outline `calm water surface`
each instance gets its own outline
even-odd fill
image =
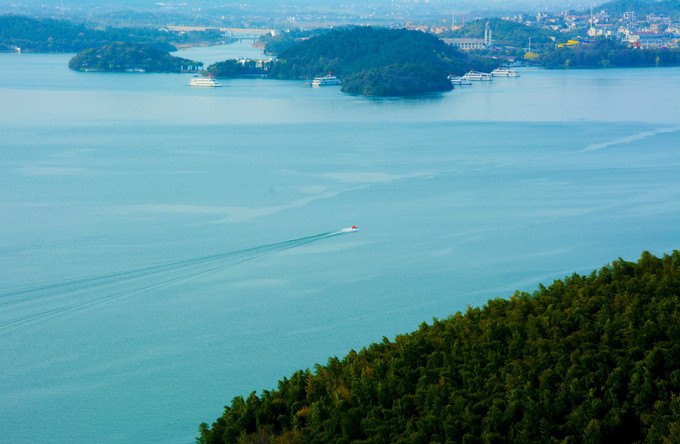
[[[191,442],[201,421],[213,422],[233,397],[274,386],[279,378],[376,341],[416,329],[420,323],[523,290],[528,292],[573,272],[588,272],[618,258],[636,260],[644,249],[662,255],[680,246],[680,69],[573,71],[522,70],[520,77],[413,99],[372,99],[342,94],[338,88],[311,89],[296,81],[228,79],[220,89],[189,89],[189,75],[80,73],[67,70],[68,55],[0,54],[0,357],[0,428],[5,442]],[[243,46],[192,49],[178,54],[210,63],[227,55],[258,57],[259,51]],[[356,223],[359,233],[337,234],[338,230]]]

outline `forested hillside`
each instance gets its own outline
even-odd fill
[[[437,91],[446,91],[452,88],[447,78],[448,74],[462,74],[473,68],[481,70],[490,69],[489,62],[468,56],[447,45],[436,37],[417,31],[399,30],[365,27],[353,27],[332,31],[297,43],[281,52],[269,75],[278,78],[310,78],[331,72],[343,80],[343,91],[372,96],[397,96]]]
[[[178,72],[190,70],[195,70],[204,63],[182,58],[174,57],[163,51],[158,50],[147,45],[117,42],[106,46],[83,50],[69,61],[69,68],[84,71],[105,71],[116,72],[133,71],[156,72]]]
[[[377,343],[340,359],[333,357],[325,365],[297,372],[279,382],[277,389],[234,399],[212,426],[202,423],[198,443],[268,442],[367,443],[389,443],[604,442],[621,443],[631,442],[680,443],[680,252],[658,258],[645,252],[637,263],[618,260],[587,276],[575,274],[529,294],[517,293],[509,299],[492,299],[482,308],[472,308],[431,324],[423,323],[417,331]]]
[[[110,28],[106,30],[93,29],[65,21],[50,19],[35,19],[23,16],[0,16],[0,44],[9,47],[15,46],[21,48],[23,52],[77,52],[87,48],[105,45],[117,41],[128,42],[145,43],[163,51],[172,51],[177,49],[168,43],[169,35],[153,29],[135,28]]]

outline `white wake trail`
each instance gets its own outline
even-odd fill
[[[103,303],[111,300],[129,296],[181,282],[222,269],[236,266],[272,254],[288,250],[322,240],[356,231],[352,229],[343,229],[266,245],[177,261],[101,275],[69,280],[10,290],[0,293],[0,313],[5,319],[0,319],[0,330],[23,325],[31,322]],[[126,289],[114,288],[122,284],[133,285]],[[26,310],[25,305],[38,305],[41,307]],[[49,299],[56,299],[50,307]],[[101,293],[93,297],[92,291]],[[81,298],[84,292],[86,299]]]

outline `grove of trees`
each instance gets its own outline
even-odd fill
[[[227,60],[210,65],[207,69],[209,73],[218,78],[231,78],[239,76],[259,75],[260,76],[264,75],[269,71],[271,63],[269,62],[258,62],[254,60],[247,60],[243,62],[233,59]]]

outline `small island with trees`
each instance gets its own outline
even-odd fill
[[[111,44],[99,47],[86,49],[80,52],[69,61],[69,68],[81,71],[137,72],[163,72],[172,73],[196,71],[203,66],[202,62],[171,56],[168,52],[156,49],[148,45],[132,43],[115,42]]]
[[[472,69],[487,70],[491,68],[491,62],[463,53],[447,45],[437,37],[417,31],[367,27],[349,27],[330,31],[296,43],[280,52],[271,69],[270,77],[281,79],[304,79],[324,75],[330,71],[336,76],[342,79],[344,92],[372,96],[402,96],[445,91],[452,89],[448,74],[460,75]]]

